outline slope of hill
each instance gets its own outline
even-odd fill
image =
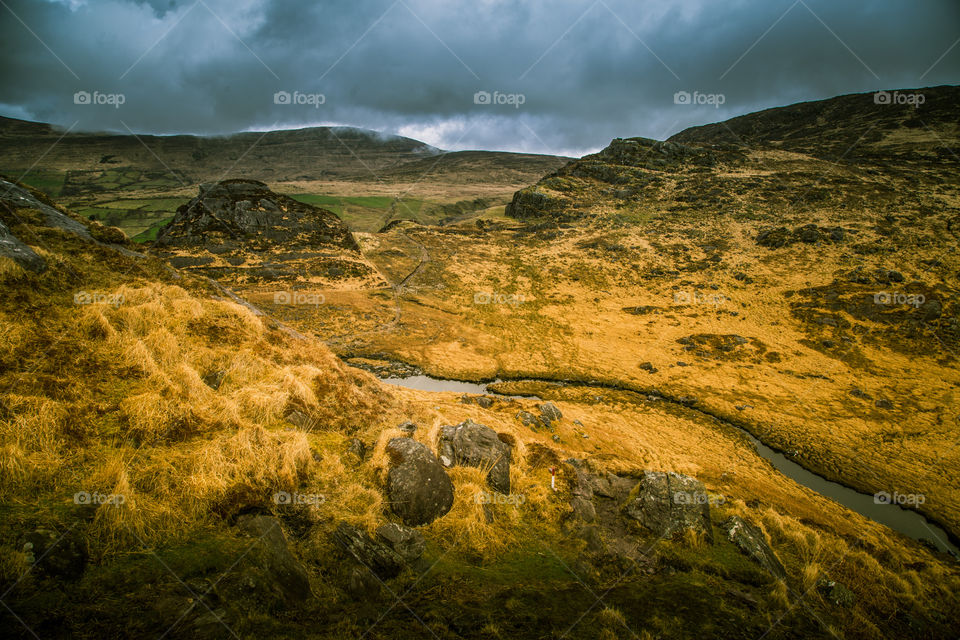
[[[943,106],[960,101],[958,87],[921,88],[928,101],[906,112],[896,104],[881,112],[869,93],[737,118],[737,129],[772,136],[747,146],[723,138],[724,124],[685,132],[666,143],[638,138],[615,140],[605,150],[573,162],[515,195],[506,215],[452,228],[398,227],[361,241],[368,256],[403,286],[398,302],[341,294],[324,314],[322,334],[343,355],[387,355],[442,377],[461,379],[536,379],[589,382],[668,394],[739,424],[807,468],[869,494],[913,495],[912,505],[960,538],[960,485],[954,479],[960,464],[957,361],[960,339],[957,239],[960,235],[960,189],[957,157],[937,150],[959,148],[956,113]],[[868,150],[829,151],[837,136],[845,140],[874,127],[885,132]],[[790,122],[805,134],[790,137],[798,150],[817,146],[812,122],[823,122],[825,151],[814,154],[783,148],[781,129]],[[717,141],[681,142],[717,131]],[[309,315],[300,317],[298,327],[311,327]],[[789,115],[799,109],[807,120]]]
[[[523,398],[431,393],[383,385],[368,374],[342,365],[323,344],[230,297],[230,291],[131,250],[124,242],[89,241],[105,231],[17,185],[6,184],[0,222],[46,262],[39,272],[0,256],[0,391],[0,582],[5,610],[0,619],[4,637],[365,637],[534,638],[563,630],[570,638],[612,638],[639,627],[649,638],[895,636],[953,637],[960,577],[955,566],[920,546],[903,544],[872,523],[790,482],[762,463],[748,443],[677,407],[652,406],[613,390],[602,404],[590,395],[560,390],[554,404]]]

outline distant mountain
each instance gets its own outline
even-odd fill
[[[600,215],[601,219],[620,209],[641,207],[648,214],[682,212],[748,213],[756,218],[776,219],[783,207],[800,204],[837,209],[919,211],[928,204],[921,204],[921,185],[931,186],[954,181],[960,161],[956,151],[960,122],[956,105],[960,104],[960,86],[939,87],[847,95],[760,111],[713,124],[686,129],[663,142],[641,138],[616,139],[603,150],[572,162],[534,185],[516,193],[506,213],[516,218],[550,217],[567,221]]]
[[[443,151],[418,140],[353,127],[320,127],[262,132],[246,132],[223,136],[174,135],[167,136],[80,132],[65,133],[46,124],[0,117],[0,170],[13,174],[31,168],[40,158],[46,171],[79,172],[138,169],[144,172],[144,180],[157,179],[157,171],[167,176],[174,173],[184,185],[236,177],[269,181],[352,180],[375,181],[408,178],[411,172],[403,170],[409,166],[417,178],[430,168]],[[536,155],[475,151],[467,153],[485,169],[518,172],[528,182],[560,166],[567,159]]]

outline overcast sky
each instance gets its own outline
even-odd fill
[[[855,92],[960,83],[960,3],[956,0],[679,0],[395,0],[0,0],[0,114],[82,129],[162,133],[223,133],[337,123],[408,135],[445,149],[497,149],[578,155],[604,147],[614,137],[644,136],[662,139],[686,127],[773,106]],[[675,93],[686,91],[692,104],[675,104]]]

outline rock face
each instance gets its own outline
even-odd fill
[[[263,251],[278,245],[294,245],[300,248],[335,247],[352,251],[360,251],[357,243],[343,222],[332,212],[305,204],[273,192],[263,183],[252,180],[227,180],[200,185],[198,196],[179,208],[174,219],[159,235],[155,245],[162,247],[200,247],[230,249],[243,245],[253,250]]]
[[[420,443],[410,438],[393,438],[387,445],[387,452],[391,459],[392,464],[388,473],[387,490],[392,510],[409,526],[418,526],[427,524],[444,515],[452,508],[454,497],[453,484],[444,469],[430,450]]]
[[[686,529],[704,533],[711,543],[713,539],[708,500],[704,485],[694,478],[672,472],[652,472],[646,471],[632,492],[624,507],[624,513],[658,536],[670,537]]]
[[[724,533],[741,551],[759,564],[778,579],[786,579],[786,571],[774,552],[767,542],[761,530],[747,522],[738,516],[732,516],[723,523],[722,528]]]
[[[438,445],[440,462],[447,467],[458,465],[477,467],[483,469],[488,469],[487,482],[495,490],[504,494],[510,494],[510,475],[511,447],[500,440],[494,430],[486,426],[468,420],[456,426],[446,426],[442,428]]]
[[[239,517],[237,524],[240,530],[256,540],[254,547],[248,555],[249,565],[245,570],[247,582],[253,584],[255,588],[268,592],[263,596],[273,596],[275,605],[288,605],[308,599],[312,595],[308,575],[305,569],[290,552],[279,522],[275,517],[259,515],[247,515]]]

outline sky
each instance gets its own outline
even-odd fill
[[[339,124],[413,137],[443,149],[485,149],[580,155],[605,147],[612,138],[639,136],[662,139],[689,126],[714,122],[760,109],[848,93],[960,83],[960,3],[955,0],[679,0],[163,0],[0,0],[0,115],[52,123],[72,131],[217,134]]]

